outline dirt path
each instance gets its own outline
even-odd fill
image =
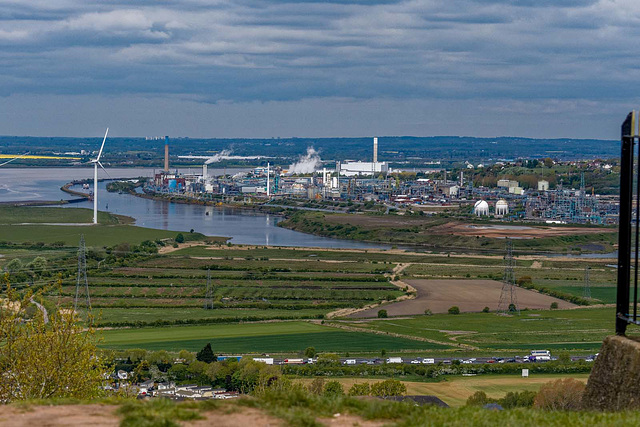
[[[49,323],[49,318],[48,313],[45,307],[39,303],[37,302],[32,298],[30,299],[31,303],[32,303],[37,306],[38,309],[42,312],[43,316],[43,320],[45,324]]]

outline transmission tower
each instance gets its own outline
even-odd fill
[[[205,301],[204,308],[207,309],[213,309],[213,289],[211,281],[210,269],[208,269],[207,272],[206,292],[205,297]]]
[[[585,267],[584,279],[583,298],[586,299],[591,299],[590,280],[589,273],[590,267],[586,266],[588,267]]]
[[[78,266],[76,290],[76,294],[74,302],[74,310],[78,312],[79,301],[84,288],[86,307],[87,311],[91,311],[86,265],[86,248],[84,235],[81,235],[78,251]]]
[[[499,313],[515,313],[520,314],[520,312],[517,301],[515,281],[515,272],[514,274],[515,261],[513,257],[512,241],[507,239],[506,254],[504,258],[504,267],[503,284],[497,311]]]

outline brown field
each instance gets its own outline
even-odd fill
[[[506,238],[527,239],[553,237],[571,235],[579,235],[612,232],[616,230],[605,229],[598,227],[562,227],[540,226],[521,226],[496,224],[474,225],[456,222],[449,222],[449,223],[434,227],[430,231],[434,234],[456,235],[463,236],[497,238]]]
[[[503,283],[492,280],[449,280],[445,279],[427,280],[416,280],[406,280],[406,283],[414,287],[417,291],[417,298],[386,305],[382,307],[387,310],[389,316],[417,315],[424,314],[425,310],[429,309],[434,313],[446,313],[449,308],[455,305],[459,307],[462,312],[480,312],[485,307],[489,307],[492,311],[497,309]],[[521,288],[515,288],[519,307],[533,309],[548,309],[553,302],[557,302],[560,309],[574,308],[576,305],[556,298]],[[380,306],[372,309],[357,312],[348,317],[359,318],[376,317]]]

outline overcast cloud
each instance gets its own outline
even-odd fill
[[[247,0],[124,1],[46,0],[0,2],[0,135],[95,135],[108,124],[116,135],[173,135],[221,137],[412,135],[447,135],[617,138],[618,126],[627,111],[640,105],[637,86],[640,79],[640,3],[636,0],[537,0],[361,1],[336,0],[331,2]]]

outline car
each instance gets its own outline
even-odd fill
[[[461,363],[464,364],[471,364],[474,363],[470,360],[462,360]]]
[[[506,362],[507,363],[516,363],[516,359],[512,358],[511,359],[507,359]]]
[[[412,359],[410,363],[413,364],[419,364],[422,362],[418,359],[414,359],[413,361]]]
[[[486,363],[492,364],[497,362],[493,359],[488,359]]]
[[[585,359],[585,362],[594,362],[594,359],[591,357],[589,357]]]

